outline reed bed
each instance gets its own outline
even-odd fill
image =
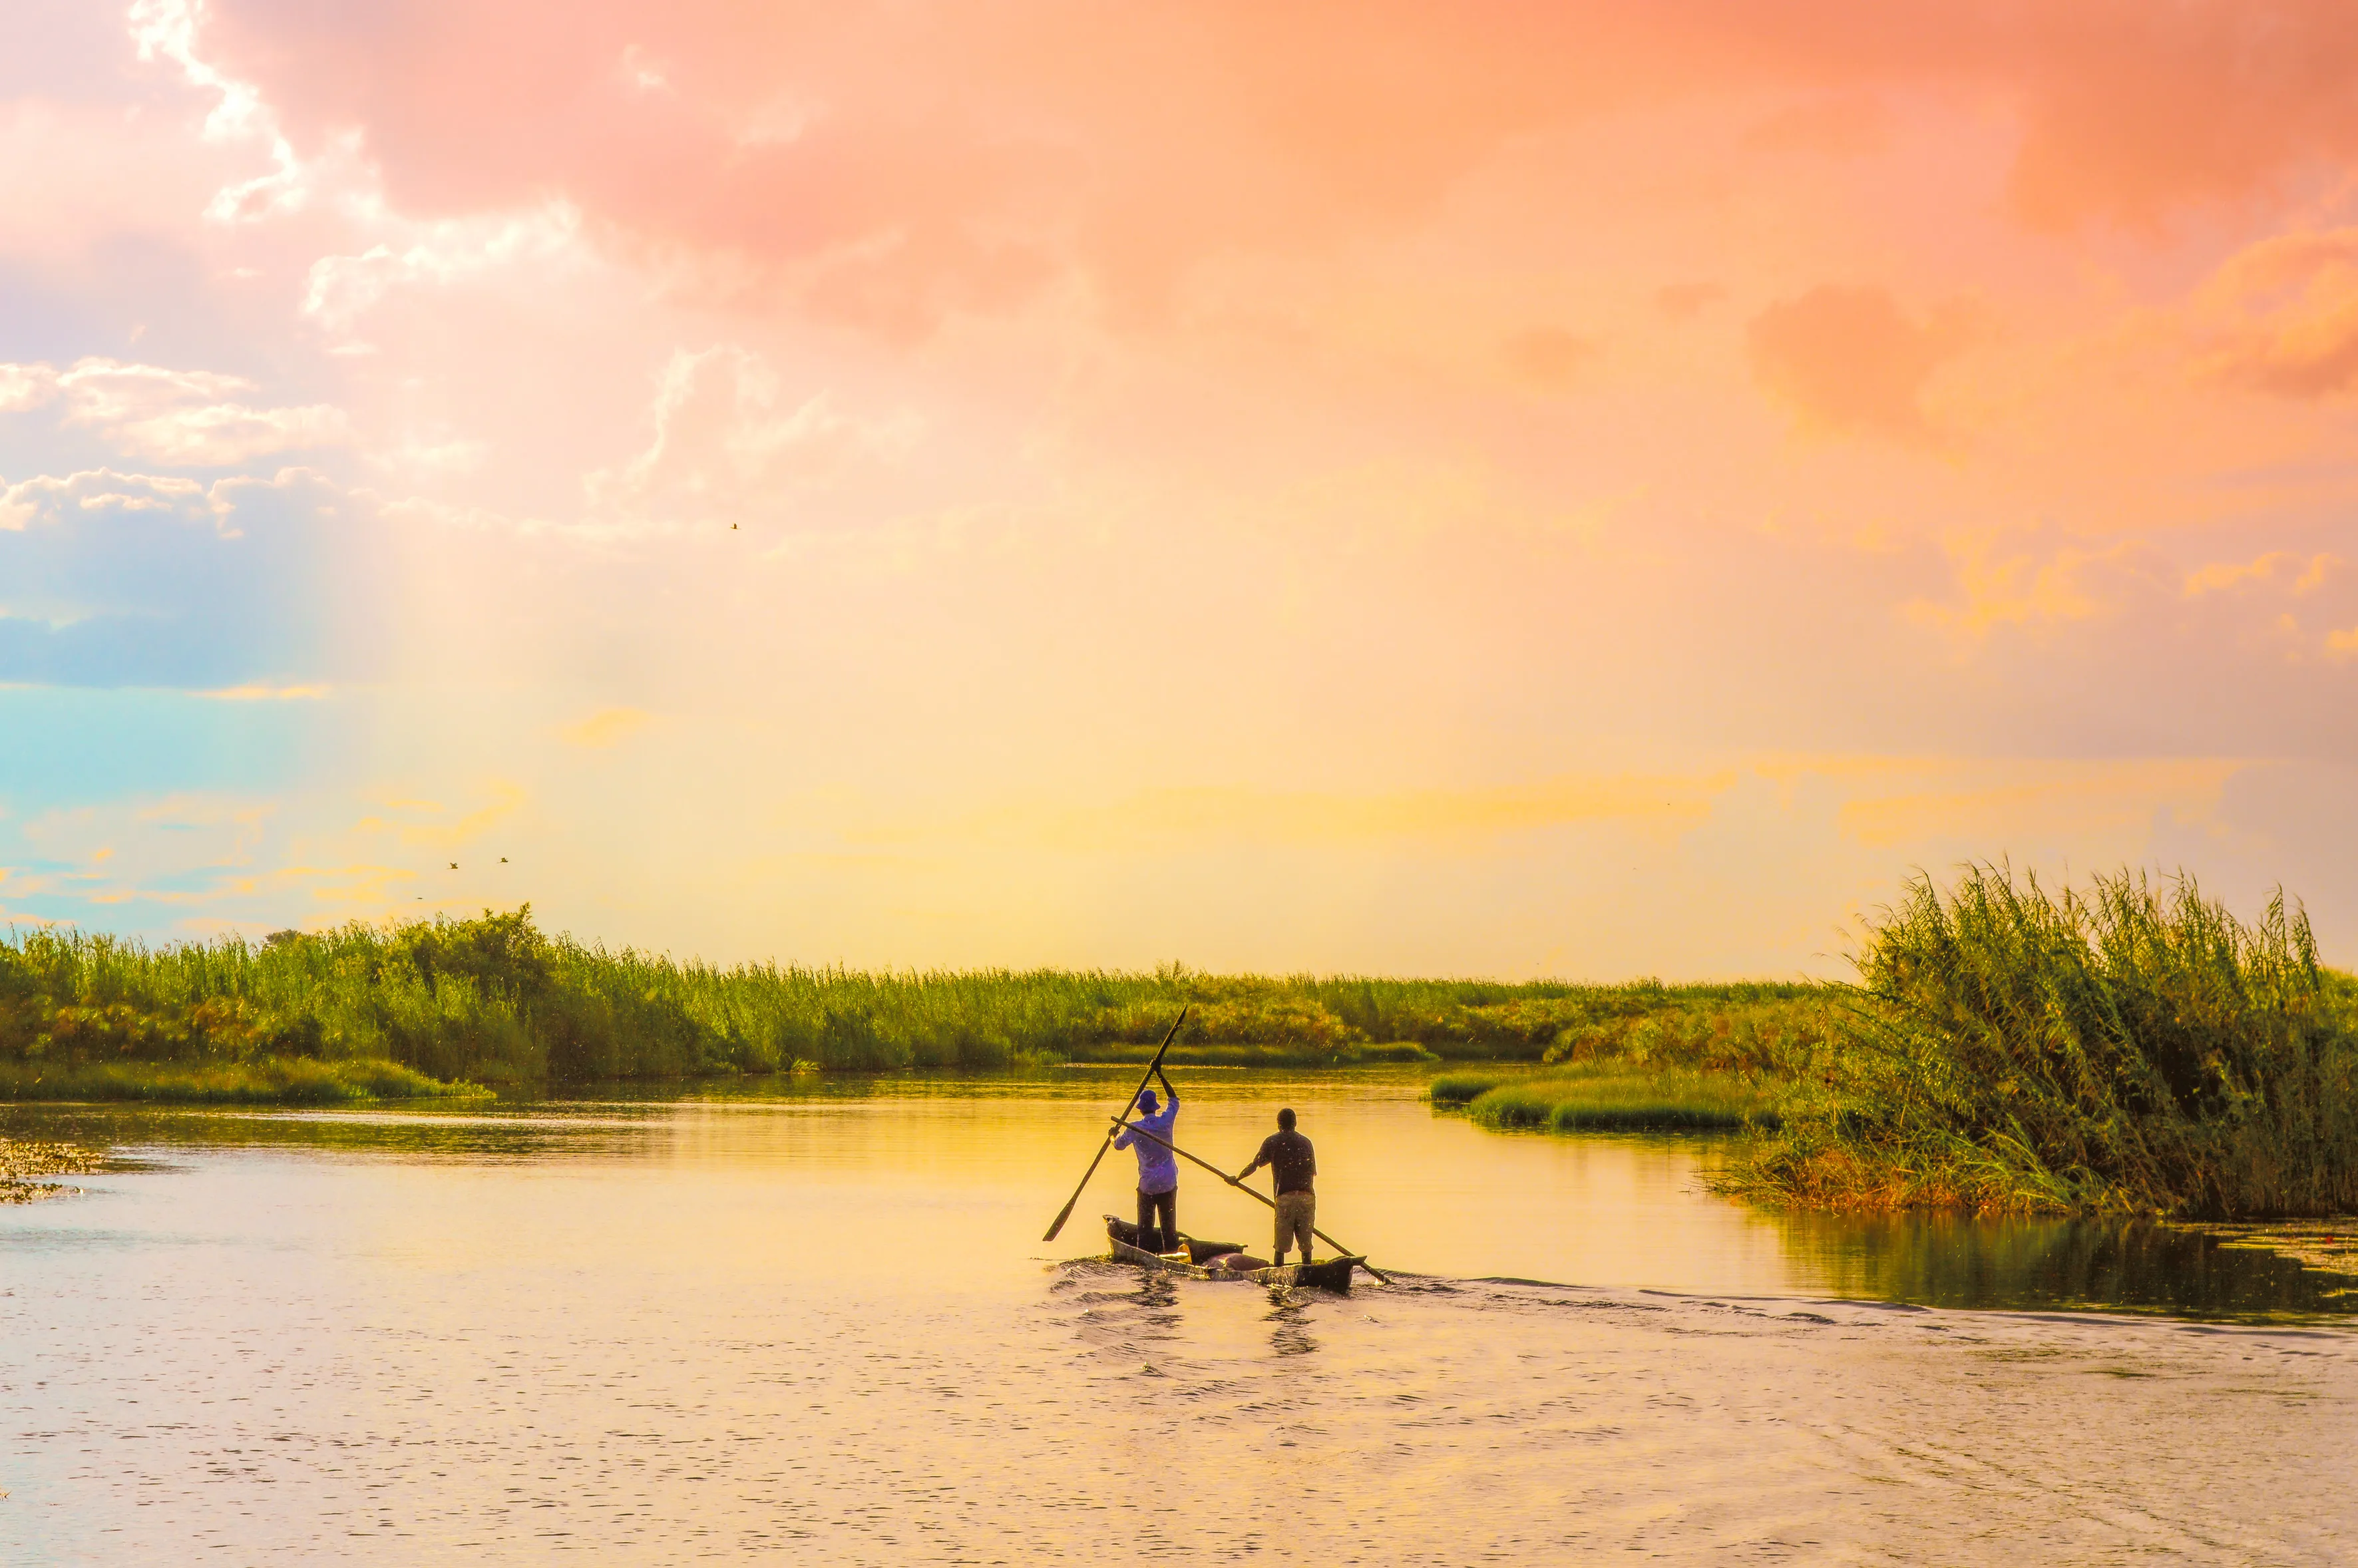
[[[539,932],[528,909],[469,918],[157,946],[64,929],[16,933],[0,946],[0,1093],[62,1094],[64,1085],[161,1082],[165,1074],[268,1062],[389,1062],[436,1081],[523,1087],[614,1079],[687,1078],[806,1069],[849,1072],[1143,1060],[1184,1002],[1192,1008],[1172,1055],[1178,1064],[1310,1066],[1448,1060],[1574,1064],[1603,1058],[1747,1067],[1789,1055],[1821,989],[1801,985],[1615,986],[1302,976],[1218,976],[1174,966],[1149,972],[1031,970],[885,972],[763,964],[724,967],[585,944]]]
[[[1991,1213],[2149,1213],[2221,1218],[2349,1213],[2358,1199],[2358,987],[2320,966],[2307,919],[2277,894],[2255,923],[2242,923],[2184,878],[2097,877],[2085,893],[2050,891],[1998,865],[1970,866],[1946,895],[1920,877],[1868,932],[1833,1037],[1785,1098],[1782,1128],[1725,1172],[1723,1188],[1742,1196],[1803,1206],[1864,1209],[1943,1207]]]
[[[474,1084],[444,1082],[384,1059],[320,1060],[306,1058],[265,1057],[249,1061],[176,1063],[136,1062],[0,1064],[0,1100],[144,1101],[166,1103],[339,1105],[375,1100],[488,1098],[492,1091]]]
[[[1497,1074],[1459,1072],[1444,1074],[1432,1080],[1427,1088],[1427,1098],[1437,1109],[1462,1109],[1476,1098],[1497,1088],[1509,1080]]]
[[[1782,1083],[1730,1074],[1661,1067],[1640,1071],[1611,1067],[1567,1076],[1542,1075],[1502,1079],[1464,1074],[1436,1080],[1430,1093],[1436,1107],[1463,1106],[1476,1123],[1498,1130],[1541,1130],[1559,1132],[1603,1130],[1728,1130],[1777,1126]]]
[[[72,931],[22,932],[0,943],[0,1097],[344,1099],[443,1092],[457,1083],[529,1087],[595,1080],[1143,1060],[1183,1002],[1193,1009],[1173,1051],[1181,1064],[1315,1066],[1388,1061],[1466,1063],[1433,1080],[1433,1100],[1496,1128],[1751,1127],[1764,1131],[1718,1178],[1725,1191],[1780,1205],[1855,1209],[1938,1207],[2002,1213],[2156,1213],[2218,1219],[2326,1214],[2358,1209],[2358,983],[2320,967],[2307,920],[2279,899],[2243,925],[2187,881],[2103,877],[2080,894],[1980,865],[1944,892],[1920,878],[1866,935],[1856,985],[1591,986],[1333,977],[1215,976],[1193,970],[885,972],[770,965],[719,967],[543,935],[529,912],[154,947]]]

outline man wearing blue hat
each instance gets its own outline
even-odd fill
[[[1168,1103],[1160,1107],[1153,1089],[1142,1089],[1136,1102],[1137,1117],[1115,1141],[1116,1149],[1135,1147],[1139,1166],[1137,1202],[1138,1246],[1151,1251],[1176,1250],[1180,1244],[1174,1212],[1178,1171],[1172,1143],[1180,1098],[1157,1062],[1153,1075],[1163,1087]]]

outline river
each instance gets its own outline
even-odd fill
[[[1128,1155],[1111,1156],[1057,1243],[1040,1241],[1128,1079],[1121,1070],[1036,1080],[823,1084],[795,1091],[404,1114],[20,1108],[0,1114],[0,1131],[108,1141],[124,1157],[69,1198],[0,1212],[0,1563],[1036,1563],[1279,1559],[1325,1563],[2296,1563],[2346,1562],[2358,1531],[2358,1349],[2342,1279],[2162,1228],[1780,1219],[1704,1193],[1707,1141],[1496,1135],[1426,1108],[1408,1075],[1184,1074],[1180,1142],[1233,1168],[1291,1103],[1320,1152],[1320,1225],[1401,1276],[1344,1297],[1162,1279],[1101,1261],[1098,1213],[1128,1208]],[[1182,1183],[1182,1225],[1267,1249],[1265,1211],[1195,1173]]]

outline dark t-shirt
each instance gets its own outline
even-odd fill
[[[1274,1171],[1278,1194],[1312,1191],[1315,1169],[1314,1150],[1310,1141],[1296,1130],[1282,1130],[1266,1138],[1259,1152],[1254,1164],[1269,1164]]]

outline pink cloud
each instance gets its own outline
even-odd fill
[[[2198,295],[2194,309],[2215,343],[2203,367],[2221,380],[2288,397],[2318,398],[2358,389],[2358,227],[2323,232],[2294,232],[2261,241],[2233,256],[2213,274]]]
[[[1766,309],[1750,323],[1748,343],[1755,374],[1765,388],[1786,403],[1805,424],[1846,433],[1871,434],[1904,441],[1926,441],[1934,435],[1922,410],[1922,391],[1934,372],[1963,345],[1970,332],[1965,316],[1953,308],[1922,320],[1910,317],[1883,287],[1823,285]]]
[[[2358,114],[2348,87],[2358,69],[2358,31],[2346,6],[2326,0],[2256,5],[2232,0],[2167,5],[2105,0],[2100,4],[2023,7],[2022,38],[2031,46],[2015,64],[2026,110],[2025,139],[2012,184],[2017,204],[2037,222],[2065,222],[2097,212],[2148,222],[2192,199],[2239,200],[2316,160],[2345,158],[2358,149]]]

